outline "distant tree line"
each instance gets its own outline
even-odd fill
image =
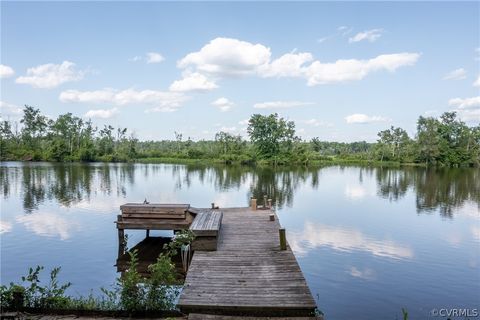
[[[20,123],[2,120],[0,124],[0,160],[89,161],[123,162],[128,161],[156,161],[182,159],[194,159],[232,163],[246,163],[299,164],[306,165],[317,162],[378,162],[413,163],[442,166],[478,166],[480,162],[480,125],[469,127],[457,117],[456,112],[446,112],[440,118],[426,117],[418,117],[416,137],[410,137],[404,129],[393,126],[378,133],[377,143],[368,143],[363,141],[349,143],[321,141],[318,137],[307,141],[303,140],[296,135],[295,122],[285,120],[276,114],[266,115],[253,114],[249,120],[247,130],[250,140],[222,131],[217,133],[214,140],[206,140],[194,141],[188,137],[184,139],[183,134],[175,132],[175,140],[147,141],[140,141],[125,128],[115,128],[111,126],[95,127],[90,120],[86,121],[69,113],[61,115],[54,120],[42,115],[39,110],[27,105]]]
[[[128,161],[137,157],[136,150],[137,139],[133,135],[127,136],[127,128],[115,128],[111,126],[105,126],[101,130],[94,126],[90,120],[86,121],[69,113],[58,116],[56,120],[50,119],[41,114],[40,110],[25,105],[23,117],[20,121],[21,129],[18,124],[3,120],[0,124],[0,156],[1,160],[68,161]]]

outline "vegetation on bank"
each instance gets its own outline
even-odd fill
[[[149,266],[150,278],[143,278],[137,271],[138,259],[136,250],[128,252],[130,259],[128,268],[110,289],[101,288],[102,295],[97,297],[92,294],[86,297],[74,297],[67,295],[66,291],[72,284],[68,282],[61,284],[58,279],[60,266],[51,270],[49,280],[43,285],[40,274],[44,267],[30,268],[27,276],[22,277],[22,284],[12,283],[8,286],[0,285],[0,306],[2,311],[33,309],[45,311],[50,310],[61,310],[124,311],[130,313],[137,313],[174,310],[177,297],[180,291],[181,286],[175,285],[176,281],[175,267],[172,261],[172,256],[176,255],[181,247],[190,244],[194,237],[190,230],[185,230],[177,233],[171,242],[165,246],[165,252],[159,255],[156,262]]]
[[[143,162],[173,162],[177,163],[208,162],[237,163],[245,164],[306,165],[318,163],[372,164],[403,163],[444,166],[478,166],[480,162],[480,125],[469,127],[457,117],[455,112],[446,112],[439,118],[420,116],[417,122],[417,131],[414,138],[410,137],[404,129],[393,126],[378,133],[377,143],[368,143],[363,141],[349,143],[321,141],[318,137],[305,141],[296,136],[295,123],[284,119],[275,114],[265,116],[257,114],[251,116],[248,126],[249,142],[240,136],[224,132],[218,132],[213,140],[194,141],[189,138],[185,139],[181,133],[175,132],[175,140],[149,141],[140,141],[125,128],[116,128],[109,126],[100,129],[94,126],[90,120],[86,121],[69,113],[61,115],[54,120],[42,115],[39,110],[25,105],[23,117],[19,123],[2,120],[0,124],[0,160],[89,161],[122,162],[134,161]]]

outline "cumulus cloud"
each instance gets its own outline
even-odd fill
[[[457,109],[452,111],[456,111],[458,116],[462,121],[469,122],[475,122],[479,123],[480,121],[480,108],[476,109]]]
[[[87,118],[91,118],[108,119],[113,117],[119,113],[117,112],[119,112],[117,108],[112,108],[110,109],[100,109],[90,110],[85,113],[84,117]]]
[[[189,98],[180,93],[166,91],[144,90],[139,91],[134,89],[119,90],[111,89],[102,89],[104,90],[88,91],[68,90],[61,92],[59,97],[60,101],[65,102],[90,103],[107,103],[114,104],[119,106],[135,104],[146,104],[151,105],[154,107],[148,110],[151,112],[158,112],[156,111],[167,112],[176,111]]]
[[[260,44],[253,44],[248,42],[230,38],[217,38],[212,40],[198,51],[190,53],[178,62],[178,67],[183,68],[192,67],[201,72],[223,76],[236,76],[256,73],[258,68],[269,63],[271,54],[270,49]]]
[[[363,114],[353,114],[345,117],[346,122],[349,124],[365,124],[379,122],[385,122],[389,121],[389,119],[385,117],[379,116],[370,116]]]
[[[223,126],[219,129],[221,130],[219,131],[228,132],[232,133],[237,131],[237,128],[234,126],[231,127]]]
[[[465,98],[454,98],[449,100],[448,104],[451,106],[457,107],[460,109],[476,108],[480,107],[480,96],[475,96],[477,97]]]
[[[342,36],[346,36],[347,35],[353,31],[353,28],[351,27],[345,26],[341,26],[337,28],[337,31],[341,33]]]
[[[385,70],[393,72],[400,67],[414,65],[420,56],[420,54],[414,53],[399,53],[397,54],[392,54],[380,55],[374,58],[367,60],[347,59],[349,60],[338,60],[333,63],[322,63],[318,60],[314,62],[304,70],[308,85],[313,86],[323,84],[339,83],[364,79],[369,73],[376,71]]]
[[[442,79],[445,80],[461,80],[466,78],[466,70],[462,68],[458,68],[446,74]]]
[[[451,111],[455,111],[460,119],[466,122],[480,122],[480,95],[475,97],[465,98],[454,98],[449,100],[448,104],[453,107],[456,107]]]
[[[178,80],[173,82],[170,87],[169,86],[170,91],[179,92],[187,92],[192,91],[201,92],[210,91],[219,87],[215,83],[211,81],[205,76],[197,72],[194,73],[186,74],[182,80]]]
[[[231,109],[234,105],[235,104],[227,99],[227,98],[222,97],[212,102],[212,105],[218,108],[219,108],[220,111],[225,112]]]
[[[480,87],[480,75],[479,75],[473,84],[473,86],[478,87]]]
[[[148,52],[144,55],[146,56],[133,56],[135,57],[129,59],[129,61],[136,62],[140,61],[144,61],[148,64],[157,63],[163,62],[165,59],[162,54],[155,52]]]
[[[68,61],[64,61],[60,64],[55,64],[51,63],[42,65],[27,69],[27,75],[18,77],[14,82],[21,84],[28,84],[36,88],[45,88],[47,89],[56,87],[64,83],[68,82],[81,80],[84,76],[85,72],[76,70],[76,66],[75,63]]]
[[[262,65],[260,68],[260,75],[264,77],[299,77],[303,75],[304,71],[304,65],[309,62],[313,60],[312,54],[308,53],[290,53],[284,55],[267,65]]]
[[[363,41],[374,42],[380,38],[383,32],[383,29],[371,29],[373,30],[368,30],[361,32],[358,33],[349,39],[350,44],[351,43]]]
[[[282,77],[305,78],[309,86],[324,84],[339,83],[364,79],[371,72],[384,70],[392,72],[401,67],[415,65],[421,54],[408,52],[380,55],[369,60],[347,59],[341,59],[334,62],[327,63],[314,60],[313,54],[306,52],[285,54],[276,59],[271,60],[271,49],[261,44],[256,44],[229,38],[217,38],[212,40],[198,51],[190,53],[177,63],[177,67],[203,74],[212,75],[218,78],[233,76],[256,75],[262,77]]]
[[[254,108],[259,109],[265,109],[284,108],[289,108],[305,106],[311,105],[315,104],[313,102],[309,102],[291,101],[272,101],[270,102],[266,102],[258,103],[254,104]]]
[[[333,124],[331,123],[325,122],[321,120],[313,118],[304,121],[305,124],[317,127],[321,126],[328,127],[333,127]]]
[[[0,65],[0,78],[7,78],[13,76],[15,74],[14,69],[9,66],[1,64]]]
[[[165,60],[165,59],[160,53],[154,52],[148,52],[146,55],[146,62],[149,64],[155,63],[159,63]]]
[[[2,116],[3,117],[7,116],[18,117],[22,115],[23,113],[23,107],[19,107],[19,106],[2,101],[0,101],[0,113]]]

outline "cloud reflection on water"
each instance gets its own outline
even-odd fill
[[[355,250],[368,252],[376,256],[384,257],[394,259],[411,259],[414,255],[413,251],[410,247],[396,243],[392,240],[386,239],[375,239],[365,235],[360,231],[354,229],[341,227],[330,226],[319,224],[315,224],[311,222],[306,222],[302,231],[294,231],[288,233],[288,240],[291,247],[295,254],[301,256],[305,255],[310,250],[324,246],[339,251],[345,251],[350,252]]]
[[[5,233],[6,233],[10,232],[12,228],[12,224],[10,222],[6,221],[0,220],[0,234]]]
[[[62,240],[66,240],[70,238],[73,232],[78,231],[80,227],[79,223],[74,221],[68,220],[61,216],[53,213],[47,212],[34,212],[36,213],[16,217],[16,222],[24,225],[26,229],[36,234],[41,236],[54,237],[58,237]]]

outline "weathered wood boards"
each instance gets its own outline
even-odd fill
[[[280,226],[277,219],[270,221],[271,210],[262,210],[254,211],[249,208],[222,209],[223,215],[220,231],[218,235],[219,239],[217,251],[195,251],[187,276],[184,289],[180,297],[178,305],[183,312],[188,313],[235,315],[252,316],[309,316],[313,315],[316,305],[297,262],[288,244],[286,250],[280,250],[279,233]]]
[[[210,251],[217,250],[218,235],[221,225],[223,213],[219,211],[205,211],[203,212],[199,212],[194,219],[189,229],[195,234],[195,238],[192,244],[192,249],[195,251]]]
[[[156,204],[128,203],[119,207],[122,213],[117,222],[117,229],[123,229],[161,230],[172,230],[185,229],[189,227],[193,219],[193,217],[187,212],[191,205],[187,204]]]
[[[119,207],[123,217],[130,218],[160,218],[181,219],[185,219],[186,213],[190,206],[191,205],[185,204],[150,204],[128,203]]]

